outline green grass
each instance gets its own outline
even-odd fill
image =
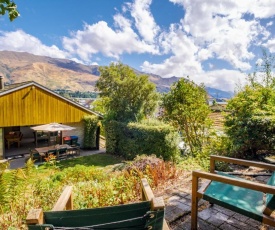
[[[122,158],[114,155],[108,154],[104,154],[100,153],[102,154],[97,154],[75,158],[70,159],[61,161],[57,163],[57,166],[61,168],[61,169],[69,167],[73,167],[77,165],[92,166],[105,167],[111,165],[117,164],[122,162],[125,160]]]

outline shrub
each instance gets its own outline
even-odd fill
[[[275,100],[275,95],[274,90],[268,87],[258,86],[246,86],[243,91],[239,92],[234,98],[229,101],[228,108],[231,110],[229,115],[226,116],[225,127],[226,125],[226,131],[232,142],[236,151],[243,157],[254,157],[258,150],[266,150],[270,151],[274,150],[275,138]]]
[[[144,154],[149,155],[154,154],[158,157],[161,157],[165,160],[175,160],[179,154],[178,143],[179,145],[179,136],[175,129],[169,125],[159,122],[158,123],[154,122],[147,121],[143,123],[136,123],[132,122],[127,124],[114,121],[109,121],[111,122],[106,123],[106,151],[109,153],[121,155],[127,159],[134,159],[138,155]]]
[[[96,147],[97,131],[97,130],[100,125],[98,116],[84,116],[83,120],[84,122],[84,148],[94,148]]]

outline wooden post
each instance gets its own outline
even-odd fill
[[[73,208],[72,190],[72,186],[66,186],[52,210],[53,211],[63,211],[66,207],[66,210],[72,210]]]
[[[146,178],[142,178],[141,180],[142,184],[142,194],[143,200],[149,201],[153,201],[152,200],[154,197],[154,195]]]
[[[27,225],[43,224],[44,223],[43,210],[41,209],[33,209],[31,210],[30,210],[27,216],[26,221]]]
[[[191,228],[192,230],[196,230],[197,228],[197,220],[198,204],[198,199],[197,195],[198,187],[198,177],[192,171],[192,200],[191,217]]]
[[[142,190],[142,199],[147,201],[151,201],[151,209],[154,210],[158,210],[163,209],[165,208],[165,204],[163,198],[161,197],[155,198],[151,188],[146,178],[142,178],[141,180]],[[163,230],[170,230],[170,229],[165,219],[163,221]]]
[[[215,171],[215,160],[211,155],[210,157],[210,173],[214,173]]]

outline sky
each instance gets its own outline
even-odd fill
[[[262,50],[265,49],[273,55],[275,51],[275,0],[135,0],[83,0],[79,1],[71,0],[15,0],[20,16],[11,23],[6,15],[0,17],[0,50],[27,52],[38,55],[70,59],[88,65],[95,64],[100,65],[108,65],[112,62],[121,62],[143,72],[155,74],[165,78],[174,76],[179,77],[187,77],[199,84],[227,91],[233,91],[237,86],[244,85],[247,74],[255,71],[255,64],[261,62]]]

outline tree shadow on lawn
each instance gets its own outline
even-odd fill
[[[77,165],[92,166],[105,167],[111,165],[122,163],[124,160],[123,158],[113,155],[109,154],[101,153],[99,154],[94,154],[94,155],[78,157],[65,160],[63,160],[57,163],[57,166],[63,169],[65,168],[72,167],[73,167]]]

